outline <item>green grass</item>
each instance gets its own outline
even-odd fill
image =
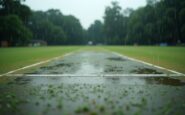
[[[66,53],[77,50],[82,48],[83,49],[88,51],[93,50],[97,51],[101,51],[105,49],[117,52],[124,55],[134,58],[158,65],[163,67],[175,70],[180,72],[185,73],[185,47],[166,47],[142,46],[138,47],[124,46],[108,46],[98,47],[68,46],[62,46],[60,47],[36,47],[8,48],[0,48],[0,74],[6,73],[6,72],[26,66],[35,63],[49,59],[54,57],[63,55]]]
[[[137,59],[141,60],[157,65],[170,69],[172,69],[180,72],[185,73],[185,47],[166,47],[148,46],[113,46],[107,46],[109,47],[104,47],[104,48],[112,51],[117,52],[124,55]]]
[[[30,47],[12,48],[0,48],[0,74],[6,73],[6,72],[23,67],[28,65],[42,61],[58,56],[64,55],[66,53],[77,50],[81,47],[75,46],[64,46],[62,47]]]

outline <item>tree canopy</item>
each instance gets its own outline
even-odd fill
[[[147,0],[147,5],[143,7],[141,7],[136,10],[134,10],[130,8],[128,8],[124,10],[122,9],[118,2],[112,2],[111,6],[106,7],[104,16],[103,29],[103,33],[104,39],[108,45],[109,44],[119,45],[130,44],[152,45],[154,45],[164,43],[171,45],[175,45],[179,43],[185,43],[185,1],[181,0]],[[94,28],[92,24],[88,31],[92,28]],[[93,36],[91,32],[89,36]],[[95,30],[93,31],[99,31],[97,30],[99,29]]]
[[[33,11],[27,6],[22,4],[23,0],[0,0],[0,41],[8,41],[11,46],[23,45],[27,45],[29,43],[33,40],[40,40],[44,41],[48,43],[48,45],[76,44],[82,44],[84,39],[83,40],[84,34],[84,30],[81,25],[78,19],[75,17],[71,15],[66,16],[62,14],[59,10],[55,9],[51,9],[45,12],[41,11]]]
[[[29,23],[30,23],[28,27],[32,30],[33,34],[33,39],[47,41],[49,45],[53,45],[68,44],[80,44],[83,37],[83,29],[78,19],[77,19],[73,16],[64,16],[59,10],[51,9],[45,12],[41,11],[32,12],[32,16],[30,18]]]

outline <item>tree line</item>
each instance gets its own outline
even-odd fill
[[[135,10],[128,8],[124,10],[122,9],[118,2],[112,2],[111,6],[106,7],[104,17],[104,21],[102,22],[98,20],[97,20],[89,27],[87,31],[90,39],[96,43],[110,44],[115,45],[132,45],[130,44],[153,45],[165,44],[174,45],[181,44],[185,43],[185,1],[183,0],[147,0],[147,5],[143,7],[137,8],[139,9]]]
[[[46,42],[50,45],[61,45],[66,44],[64,45],[78,44],[82,44],[83,42],[83,35],[84,31],[82,26],[77,18],[71,15],[67,16],[63,15],[59,10],[51,9],[45,12],[41,11],[37,11],[33,12],[31,17],[30,18],[29,22],[28,27],[33,33],[33,37],[34,39],[48,41]]]
[[[83,41],[85,31],[77,18],[71,15],[63,15],[59,10],[55,9],[51,9],[47,11],[33,11],[27,6],[21,3],[25,0],[0,0],[0,41],[8,41],[9,45],[14,46],[20,46],[27,45],[33,41],[38,40],[47,42],[48,45],[61,45],[66,44],[64,45],[79,44],[84,44],[84,39]]]
[[[118,45],[134,45],[132,44],[146,45],[167,44],[172,45],[181,44],[185,43],[185,0],[147,0],[147,5],[139,8],[135,10],[128,8],[123,10],[118,2],[113,2],[110,6],[106,7],[103,19],[104,21],[96,20],[86,31],[82,26],[77,18],[71,15],[63,15],[61,11],[56,9],[51,9],[47,11],[33,11],[27,6],[21,3],[25,0],[0,0],[0,41],[7,41],[10,46],[20,46],[27,45],[31,42],[35,40],[45,41],[49,45],[76,45],[87,44],[90,40],[95,44]]]

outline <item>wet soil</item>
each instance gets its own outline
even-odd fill
[[[104,71],[105,73],[118,72],[119,73],[120,72],[124,72],[124,68],[122,67],[113,66],[107,65],[108,66]]]
[[[119,57],[111,57],[106,59],[109,59],[107,60],[116,61],[126,61],[126,59]]]
[[[137,69],[132,71],[132,73],[141,74],[162,74],[162,72],[158,72],[158,71],[154,69],[144,68],[137,68]]]
[[[61,64],[57,64],[52,66],[44,66],[39,68],[42,70],[49,70],[57,68],[63,67],[67,68],[72,66],[72,64],[66,63],[68,64],[63,63],[59,63]]]
[[[157,114],[162,115],[166,114],[168,115],[173,114],[184,115],[185,111],[185,82],[179,79],[183,77],[163,77],[129,76],[114,76],[114,74],[170,74],[169,72],[128,60],[107,52],[97,52],[91,51],[89,52],[82,52],[74,54],[63,59],[54,61],[49,63],[43,67],[26,74],[25,76],[8,76],[7,79],[0,83],[0,114],[5,115],[55,115],[59,115],[63,114],[68,115],[78,114],[93,115],[103,115],[101,114],[112,115],[136,114],[139,115],[155,115]],[[55,75],[66,74],[79,75],[77,76],[37,76],[37,74],[57,74]],[[110,74],[113,76],[103,76],[103,74]],[[32,76],[26,76],[30,74],[36,74]],[[97,75],[93,77],[89,75]]]

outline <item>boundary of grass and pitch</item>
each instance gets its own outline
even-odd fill
[[[178,72],[174,70],[169,69],[159,66],[143,61],[129,57],[116,52],[113,52],[109,50],[107,50],[103,49],[106,51],[113,53],[113,54],[123,58],[125,58],[129,60],[145,64],[146,65],[147,65],[160,69],[168,71],[172,73],[175,73],[173,74],[114,74],[115,77],[116,76],[143,76],[148,77],[152,76],[156,77],[163,76],[163,77],[170,76],[185,76],[185,74]],[[36,74],[31,74],[27,75],[23,74],[12,74],[18,71],[27,69],[33,67],[46,63],[59,59],[63,57],[65,57],[71,55],[75,52],[77,52],[78,51],[74,51],[74,52],[72,52],[65,54],[61,56],[59,56],[43,61],[33,64],[17,69],[13,70],[3,74],[0,74],[0,78],[4,76],[24,76],[22,75],[29,76],[96,76],[94,75],[80,75],[64,74],[54,74],[56,75],[51,74],[47,75],[41,74],[42,75]],[[104,74],[106,75],[98,75],[101,76],[113,76],[114,75],[109,74]]]
[[[177,71],[166,68],[153,64],[140,60],[126,56],[116,52],[111,52],[114,54],[123,58],[125,58],[129,60],[137,62],[142,63],[146,65],[154,67],[160,69],[165,70],[171,72],[175,74],[179,74],[180,75],[185,76],[185,74],[178,72]]]
[[[69,52],[71,53],[63,54],[65,55],[55,57],[44,61],[38,62],[34,64],[29,65],[24,67],[22,67],[18,69],[13,70],[3,74],[0,74],[0,78],[4,76],[6,76],[10,74],[12,75],[12,73],[16,73],[15,72],[27,69],[33,67],[46,63],[59,59],[63,57],[69,56],[70,55],[74,53],[75,52]]]

